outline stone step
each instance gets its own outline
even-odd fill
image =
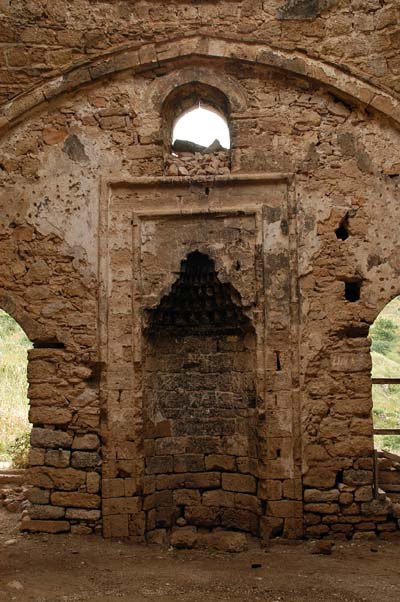
[[[8,470],[0,471],[0,487],[4,485],[9,485],[18,486],[24,484],[26,481],[27,476],[26,475],[26,471],[22,470],[17,470],[11,469],[13,470],[6,471]]]

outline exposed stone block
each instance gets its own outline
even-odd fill
[[[59,491],[51,494],[51,503],[57,506],[68,506],[82,508],[96,508],[100,507],[101,500],[99,496],[92,494],[77,492],[63,492]]]
[[[202,501],[204,505],[209,506],[234,507],[234,496],[233,492],[224,491],[224,490],[217,489],[215,490],[207,491],[203,493],[202,497]]]
[[[337,502],[339,498],[340,493],[337,489],[327,491],[323,491],[315,489],[306,489],[304,492],[304,501],[308,503],[309,502]]]
[[[189,488],[212,489],[217,488],[221,486],[221,474],[216,472],[206,472],[202,473],[185,474],[185,486]]]
[[[70,523],[67,521],[63,521],[59,520],[55,521],[49,520],[28,520],[22,522],[20,527],[22,531],[51,533],[53,534],[66,532],[70,531]]]
[[[116,514],[114,515],[108,515],[103,517],[103,536],[107,538],[128,537],[129,535],[129,527],[128,514]]]
[[[69,466],[70,462],[70,452],[65,450],[60,450],[62,449],[56,450],[50,449],[46,451],[45,458],[45,465],[52,466],[60,468],[65,468]]]
[[[29,515],[32,520],[51,520],[63,518],[65,514],[65,508],[49,505],[32,505],[29,510]]]
[[[125,494],[125,490],[124,479],[120,478],[113,479],[109,479],[103,478],[102,483],[102,494],[103,498],[112,498],[123,497]]]
[[[101,515],[100,510],[89,510],[78,508],[66,508],[65,518],[73,520],[80,520],[95,521],[99,520]]]
[[[253,476],[249,475],[245,475],[230,473],[222,473],[222,488],[229,491],[232,491],[248,493],[256,493],[256,480]]]
[[[204,456],[201,454],[183,454],[178,456],[174,456],[174,471],[181,473],[194,472],[200,472],[204,471],[205,467]]]
[[[200,494],[198,490],[184,489],[177,489],[179,490],[174,490],[173,495],[174,503],[179,506],[180,505],[195,505],[200,504],[201,499]]]
[[[203,506],[186,506],[184,514],[185,518],[189,524],[195,525],[201,527],[213,527],[219,525],[219,515],[218,508],[215,508]]]
[[[27,499],[33,504],[48,504],[50,497],[50,490],[42,489],[37,487],[33,487],[29,488],[26,494]]]
[[[196,527],[186,526],[185,527],[173,528],[171,535],[171,539],[170,541],[172,546],[178,548],[193,548],[197,541],[197,531]]]
[[[285,518],[298,517],[302,517],[302,509],[303,507],[301,502],[288,500],[282,500],[280,501],[272,501],[268,502],[267,507],[267,514],[271,516]],[[306,506],[304,508],[308,511],[313,512],[313,509]]]
[[[135,514],[140,512],[142,504],[140,497],[131,497],[129,498],[123,497],[119,498],[111,498],[103,499],[102,507],[104,516],[116,514]],[[91,506],[85,506],[88,507],[99,507],[93,505]],[[145,505],[146,501],[150,498],[145,498]],[[81,507],[85,507],[83,503]]]
[[[75,435],[72,444],[72,449],[77,450],[94,450],[98,448],[100,444],[99,437],[95,434],[89,433],[87,434],[79,435]]]
[[[146,472],[149,474],[156,474],[171,473],[173,470],[173,456],[154,456],[146,460]]]
[[[34,427],[31,433],[31,444],[33,447],[54,448],[70,448],[72,443],[73,437],[72,435],[64,431],[59,430],[45,429]]]
[[[99,454],[95,452],[79,451],[72,452],[71,465],[76,468],[95,468],[101,463],[101,459]]]
[[[235,468],[235,458],[232,456],[212,454],[205,457],[205,466],[206,470],[229,471],[233,471]]]

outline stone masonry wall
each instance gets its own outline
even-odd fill
[[[0,8],[0,98],[5,101],[65,68],[116,47],[129,43],[139,46],[146,40],[174,39],[200,32],[214,36],[228,36],[238,43],[244,40],[259,41],[275,48],[294,49],[314,57],[321,57],[327,64],[342,64],[362,78],[376,82],[399,93],[400,89],[400,71],[398,55],[400,39],[398,25],[400,19],[398,3],[394,0],[275,0],[245,0],[241,1],[225,0],[214,4],[202,1],[195,4],[181,1],[167,4],[153,1],[74,0],[68,3],[68,11],[61,0],[1,0]]]
[[[35,344],[29,366],[32,434],[32,508],[25,529],[88,532],[100,526],[100,502],[105,535],[144,537],[142,423],[144,310],[154,308],[170,287],[181,260],[197,248],[213,257],[220,273],[239,290],[256,329],[257,345],[257,398],[259,456],[257,497],[262,500],[263,533],[298,537],[303,520],[307,536],[374,537],[378,532],[395,533],[398,518],[387,499],[373,497],[373,451],[368,327],[388,301],[399,293],[400,250],[397,232],[400,193],[399,134],[396,122],[373,109],[371,96],[357,99],[336,89],[279,68],[225,58],[187,57],[118,72],[42,102],[4,131],[1,141],[0,180],[1,231],[0,306],[17,319]],[[232,17],[234,32],[305,53],[344,65],[383,88],[398,88],[395,59],[397,6],[389,2],[320,3],[320,14],[300,15],[296,3],[254,4],[230,2],[217,5],[168,5],[112,3],[73,3],[65,32],[65,7],[58,3],[28,3],[24,14],[18,2],[4,2],[2,8],[3,95],[7,99],[54,73],[52,59],[62,66],[120,44],[136,32],[163,37],[178,14],[188,34],[213,19],[214,31],[226,32]],[[220,87],[228,98],[231,138],[229,175],[224,167],[219,177],[231,179],[225,198],[211,172],[171,176],[189,183],[185,193],[169,193],[155,182],[149,193],[128,183],[139,178],[164,178],[166,170],[162,106],[168,92],[191,79]],[[238,211],[264,205],[261,229],[244,221],[221,230],[194,216],[222,209]],[[159,215],[173,199],[182,215],[195,211],[186,232],[172,223],[170,232]],[[240,191],[234,179],[270,173],[278,180],[285,172],[285,193],[263,182]],[[134,243],[142,209],[154,213],[142,230],[143,263],[139,261]],[[247,271],[235,270],[238,251]],[[235,230],[235,245],[223,237]],[[136,286],[147,281],[146,295]],[[150,29],[148,16],[158,14]],[[261,314],[266,325],[260,337]],[[49,56],[42,67],[44,46]],[[105,4],[116,19],[103,12]],[[110,181],[129,184],[111,187]]]

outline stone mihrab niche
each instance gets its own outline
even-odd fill
[[[286,178],[267,180],[226,179],[207,187],[207,211],[204,211],[204,186],[161,180],[157,183],[163,194],[163,211],[157,210],[154,183],[114,186],[108,204],[109,227],[108,296],[108,396],[108,449],[105,456],[116,459],[104,462],[103,507],[105,536],[130,536],[151,541],[170,541],[176,545],[208,545],[232,535],[238,546],[247,534],[268,538],[272,524],[277,533],[291,533],[302,528],[298,516],[302,500],[284,499],[266,501],[272,488],[291,482],[293,491],[300,467],[294,460],[292,438],[297,415],[292,397],[292,371],[297,361],[286,361],[294,334],[290,301],[291,228],[288,224]],[[121,294],[132,297],[132,315],[121,301]],[[264,205],[265,189],[269,191],[269,206]],[[114,239],[123,229],[124,241]],[[271,346],[266,354],[265,341]]]
[[[220,527],[238,529],[258,535],[261,504],[257,497],[257,443],[255,413],[256,398],[255,383],[255,334],[249,319],[244,315],[237,293],[229,283],[220,283],[213,260],[195,250],[182,262],[180,274],[171,291],[150,314],[146,338],[144,389],[145,480],[155,483],[156,491],[144,497],[147,530],[190,524],[191,528],[187,533],[192,538],[197,536],[196,527]]]

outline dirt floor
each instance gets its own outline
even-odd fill
[[[311,542],[291,544],[275,543],[265,550],[255,547],[247,552],[231,555],[207,551],[183,551],[133,545],[128,543],[104,541],[97,536],[23,535],[16,530],[17,516],[0,509],[0,601],[65,602],[170,602],[174,601],[201,602],[362,602],[397,602],[400,598],[400,543],[386,542],[337,542],[331,556],[311,554]],[[251,568],[255,564],[262,564],[257,568]]]

